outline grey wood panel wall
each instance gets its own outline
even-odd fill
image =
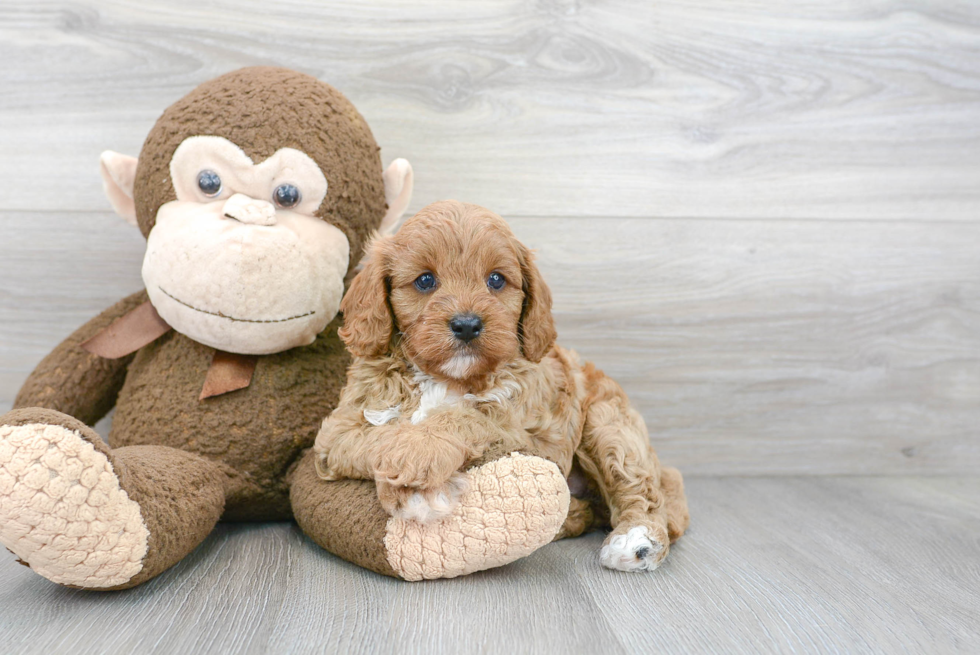
[[[387,160],[404,155],[416,166],[415,208],[448,196],[483,204],[503,214],[539,256],[553,288],[561,338],[619,379],[643,411],[662,457],[692,473],[973,473],[980,462],[980,97],[980,6],[970,2],[641,2],[321,3],[299,0],[285,3],[50,2],[0,3],[0,370],[0,409],[6,408],[29,369],[74,326],[139,285],[140,236],[108,213],[97,172],[98,153],[107,148],[134,154],[161,110],[199,82],[243,65],[278,64],[309,72],[343,89],[369,120]]]

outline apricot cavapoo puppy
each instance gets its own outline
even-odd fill
[[[326,479],[375,479],[381,503],[391,515],[424,522],[440,520],[450,514],[465,484],[462,471],[515,450],[554,461],[568,478],[574,498],[559,537],[574,536],[603,523],[613,528],[599,555],[603,566],[627,571],[652,570],[665,558],[670,542],[682,535],[689,521],[680,472],[660,466],[643,421],[619,385],[572,352],[556,345],[550,294],[528,252],[501,217],[481,207],[448,200],[425,207],[392,236],[378,237],[369,245],[367,261],[342,302],[344,325],[339,334],[355,357],[337,409],[326,419],[316,441],[318,472]]]

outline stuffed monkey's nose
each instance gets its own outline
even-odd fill
[[[271,202],[255,199],[240,193],[235,193],[225,203],[222,210],[224,216],[247,224],[270,226],[276,224],[275,207]]]

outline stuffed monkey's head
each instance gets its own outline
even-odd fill
[[[177,331],[205,345],[240,354],[268,354],[311,343],[337,314],[347,275],[353,268],[371,231],[391,231],[411,198],[411,167],[399,159],[383,174],[378,147],[364,119],[342,93],[310,76],[279,68],[249,68],[230,73],[200,86],[166,110],[148,135],[138,160],[109,152],[102,154],[102,173],[109,199],[122,216],[137,224],[148,240],[142,273],[149,297],[160,316]]]

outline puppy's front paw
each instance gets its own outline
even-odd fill
[[[436,488],[444,484],[463,466],[466,456],[464,449],[455,441],[431,434],[424,426],[410,426],[405,428],[378,453],[374,466],[375,478],[397,487],[412,487],[426,489]]]
[[[666,534],[659,540],[651,534],[650,529],[645,526],[637,526],[630,528],[625,534],[610,534],[600,552],[600,562],[606,568],[623,571],[651,571],[657,568],[666,554]]]
[[[424,489],[412,487],[396,486],[383,481],[378,481],[378,495],[382,505],[389,514],[397,519],[414,520],[424,524],[437,522],[449,516],[458,504],[460,495],[466,491],[467,485],[465,476],[457,473],[445,484],[429,489]]]

